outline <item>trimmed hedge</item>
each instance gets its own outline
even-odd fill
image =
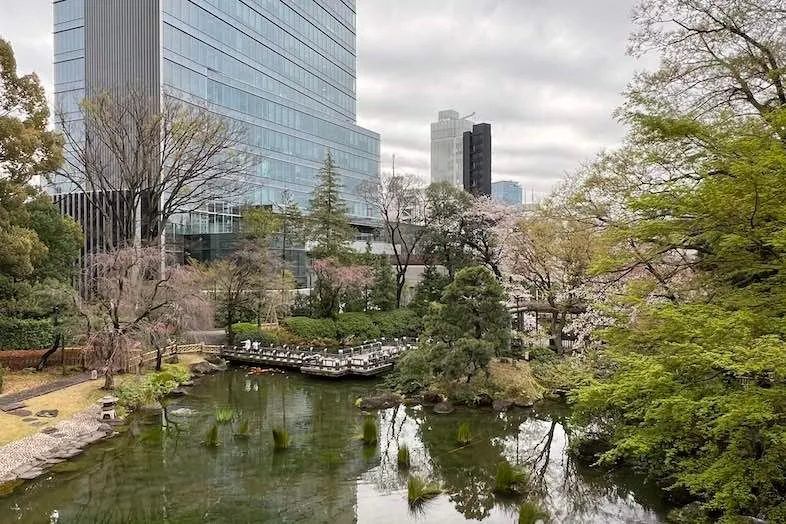
[[[379,336],[386,338],[407,337],[417,337],[423,329],[423,322],[417,313],[409,309],[401,308],[396,310],[383,312],[375,312],[371,314],[371,318],[379,331]]]
[[[335,322],[339,342],[340,341],[350,340],[353,342],[360,342],[378,338],[382,336],[380,329],[374,322],[371,315],[364,313],[357,312],[355,313],[345,313],[339,314]]]
[[[261,342],[267,342],[267,339],[263,330],[258,328],[256,323],[246,322],[241,322],[232,325],[236,343],[246,340]]]
[[[53,341],[53,328],[50,320],[46,319],[22,319],[5,317],[7,318],[0,318],[0,350],[15,350],[38,349],[46,348],[50,347]]]
[[[304,317],[291,317],[282,321],[281,324],[284,328],[300,338],[308,341],[324,339],[333,340],[337,340],[337,327],[335,322],[330,318],[319,319]]]

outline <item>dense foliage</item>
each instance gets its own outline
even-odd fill
[[[47,319],[23,319],[6,317],[0,319],[0,350],[31,349],[40,349],[49,347],[52,343],[53,335],[53,329],[51,321]]]

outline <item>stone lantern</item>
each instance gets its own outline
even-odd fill
[[[105,396],[99,401],[101,405],[101,411],[100,420],[114,420],[116,417],[116,404],[119,399],[113,396]]]

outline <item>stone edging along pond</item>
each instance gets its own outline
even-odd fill
[[[78,455],[89,445],[114,434],[112,426],[99,420],[100,407],[95,406],[76,414],[69,420],[60,421],[53,427],[15,441],[0,447],[0,495],[12,490],[20,481],[36,479],[54,465]]]
[[[81,454],[89,445],[116,435],[113,425],[100,421],[100,406],[94,406],[75,414],[71,419],[60,421],[53,427],[45,429],[40,432],[9,443],[0,447],[0,496],[10,493],[23,482],[40,477],[53,466]],[[192,365],[190,369],[193,378],[225,370],[227,365],[213,364],[203,361]],[[124,422],[120,420],[112,422]]]

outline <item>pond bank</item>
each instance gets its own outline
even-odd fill
[[[69,419],[58,422],[55,426],[0,447],[0,494],[3,490],[3,485],[22,480],[31,480],[40,476],[51,467],[79,454],[88,446],[113,434],[113,426],[99,421],[100,407],[95,406],[74,415]]]

